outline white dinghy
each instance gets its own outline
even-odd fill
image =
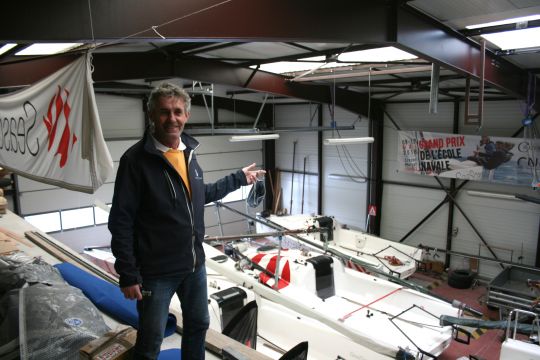
[[[237,262],[229,257],[225,258],[219,250],[205,243],[207,266],[239,284],[249,288],[263,298],[284,306],[292,313],[297,313],[318,321],[320,329],[327,329],[324,337],[311,339],[312,333],[305,334],[305,340],[309,341],[310,353],[319,341],[343,358],[360,359],[383,359],[407,357],[416,359],[437,357],[448,347],[452,339],[453,327],[439,325],[440,315],[455,314],[459,316],[460,311],[442,300],[376,277],[347,268],[334,257],[295,249],[285,250],[264,247],[260,250],[243,242],[235,245],[235,254],[241,258]],[[287,330],[292,328],[293,321],[283,322],[276,317],[269,320],[288,334]],[[278,279],[275,275],[275,268],[280,268]],[[353,346],[344,347],[342,343],[349,344],[352,340]]]
[[[335,218],[322,216],[298,215],[279,216],[271,215],[266,218],[259,218],[256,226],[257,232],[266,232],[270,230],[274,230],[278,227],[286,230],[311,229],[315,228],[321,231],[299,234],[293,237],[287,236],[288,240],[297,241],[303,241],[309,246],[340,253],[345,258],[349,259],[347,266],[363,272],[370,272],[371,268],[405,280],[416,271],[418,264],[422,261],[423,255],[422,249],[397,242],[391,241],[356,230],[349,229],[341,226]]]

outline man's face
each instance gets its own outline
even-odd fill
[[[185,111],[185,103],[183,99],[175,97],[160,97],[158,100],[156,105],[153,110],[149,115],[154,124],[154,137],[166,146],[174,148],[178,146],[179,138],[188,120],[190,114]]]

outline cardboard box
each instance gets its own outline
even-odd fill
[[[440,261],[430,260],[426,260],[428,261],[424,261],[422,265],[421,270],[428,272],[432,272],[438,274],[442,274],[444,271],[444,263]]]
[[[133,350],[132,349],[135,344],[137,331],[131,327],[126,328],[109,332],[103,336],[88,343],[80,349],[80,359],[89,360],[124,360],[131,359]]]

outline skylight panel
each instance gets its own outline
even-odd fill
[[[5,53],[6,52],[10,50],[16,46],[18,45],[15,43],[9,43],[7,44],[6,44],[1,47],[0,48],[0,55]]]
[[[320,66],[322,64],[315,62],[290,62],[282,61],[278,62],[263,64],[260,65],[260,70],[261,70],[277,74],[289,73],[303,71],[307,71],[312,70]],[[251,68],[255,68],[257,66],[251,66]]]
[[[340,61],[363,62],[382,62],[415,59],[418,57],[402,50],[398,49],[394,47],[383,47],[381,48],[363,50],[345,53],[341,54],[338,58]]]
[[[540,14],[534,14],[536,15],[531,15],[523,17],[514,18],[497,21],[486,23],[471,25],[465,27],[468,29],[473,29],[482,28],[500,25],[510,24],[514,23],[518,23],[527,21],[531,21],[540,19]]]
[[[540,47],[540,27],[531,28],[487,34],[481,36],[498,47],[502,50],[517,49],[536,47]]]
[[[296,62],[279,62],[263,64],[260,67],[261,70],[278,74],[293,73],[322,69],[351,66],[356,62],[380,62],[416,59],[416,56],[393,47],[384,47],[375,49],[363,50],[340,54],[338,58],[339,62],[331,61],[325,64],[326,56],[319,56],[303,58]],[[251,66],[252,69],[257,66]]]
[[[20,56],[25,55],[46,55],[55,54],[67,51],[82,45],[81,43],[40,43],[38,44],[34,44],[14,54]]]

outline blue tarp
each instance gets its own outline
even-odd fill
[[[158,360],[181,360],[181,350],[179,349],[168,349],[160,352],[158,356]]]
[[[136,307],[136,301],[126,299],[120,290],[118,286],[97,277],[69,263],[62,263],[54,266],[59,270],[66,282],[75,287],[79,288],[94,304],[99,309],[118,321],[129,325],[137,329],[138,327],[138,315]],[[174,333],[176,329],[176,317],[170,313],[165,332],[165,337]]]

